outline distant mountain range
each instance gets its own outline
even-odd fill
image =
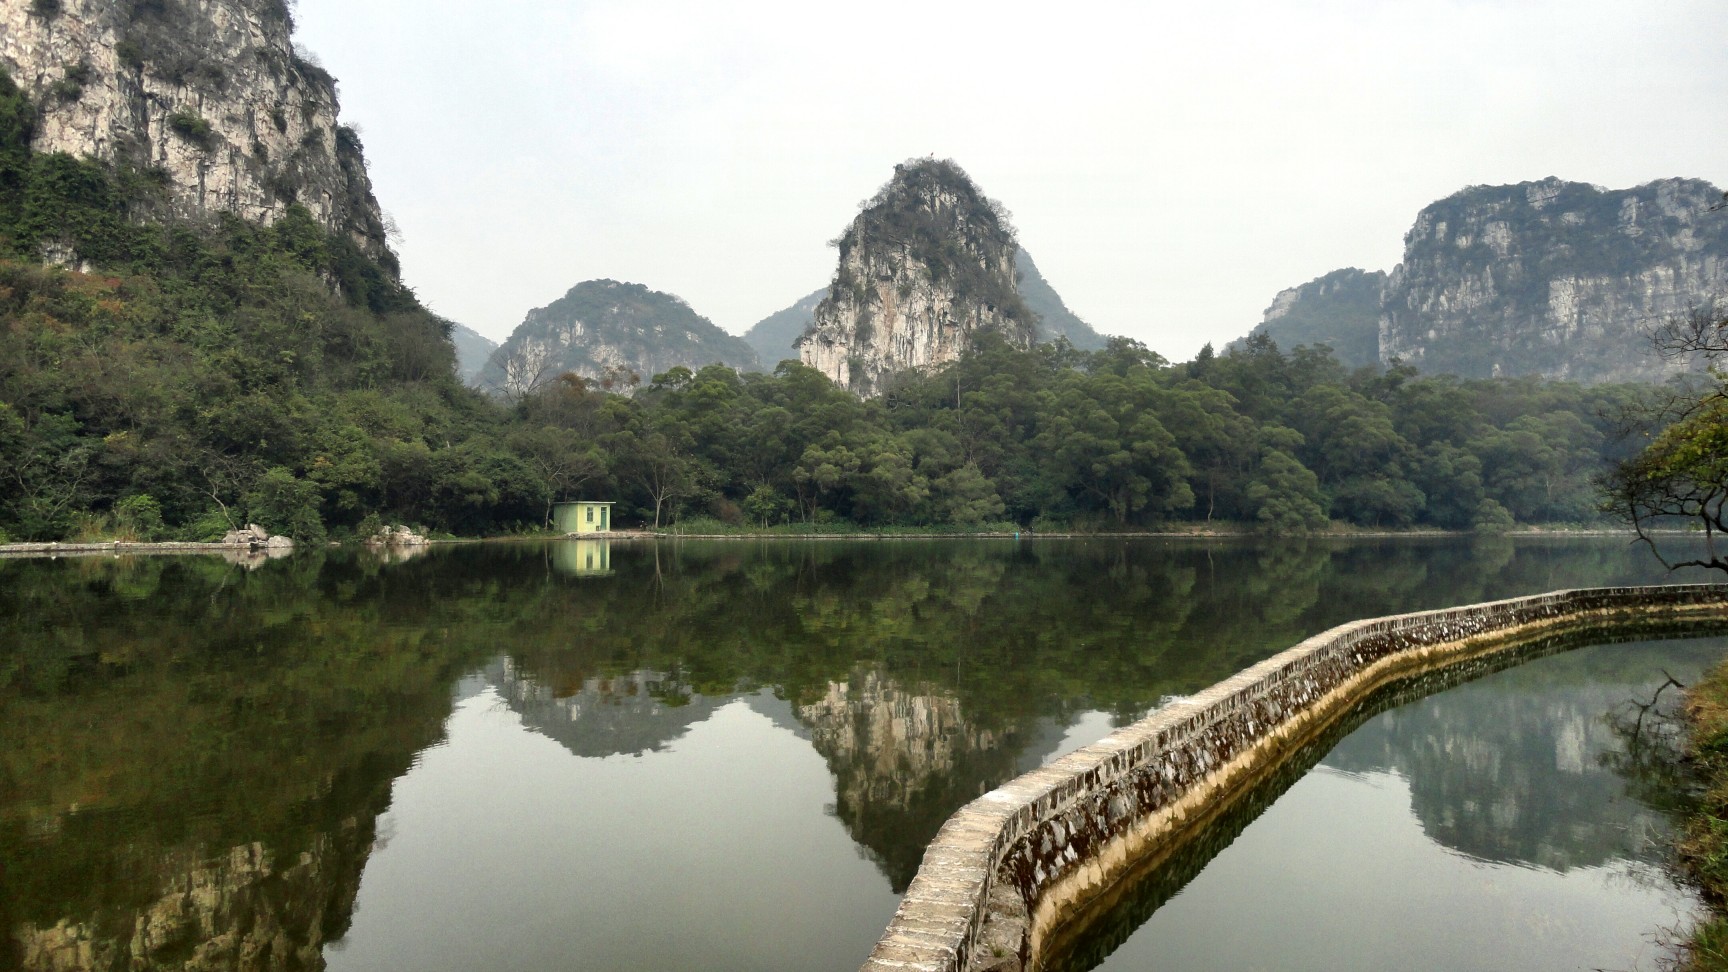
[[[533,385],[568,369],[592,378],[611,367],[624,367],[645,380],[678,364],[694,369],[718,361],[745,370],[769,370],[783,360],[799,358],[796,342],[810,326],[828,288],[817,290],[753,325],[741,339],[730,336],[674,295],[653,291],[641,285],[601,280],[580,283],[558,302],[531,312],[502,347],[465,325],[454,325],[451,335],[458,354],[458,371],[465,383],[504,392],[512,381]],[[1063,338],[1084,351],[1103,348],[1107,340],[1071,311],[1039,271],[1030,254],[1021,249],[1015,259],[1023,300],[1039,318],[1039,340]]]
[[[1551,178],[1513,185],[1470,187],[1423,208],[1406,237],[1404,259],[1391,273],[1346,267],[1277,294],[1254,330],[1285,347],[1325,344],[1350,368],[1401,359],[1426,372],[1476,377],[1532,375],[1590,381],[1659,379],[1677,367],[1648,352],[1649,328],[1728,294],[1728,216],[1720,189],[1700,179],[1667,179],[1620,191]],[[943,170],[930,182],[939,204],[907,191],[896,225],[930,236],[918,253],[900,244],[912,237],[861,214],[864,228],[833,282],[754,324],[741,339],[727,334],[676,296],[609,279],[583,282],[549,306],[532,311],[501,348],[464,326],[453,331],[463,380],[499,391],[534,383],[566,370],[597,378],[609,369],[633,372],[644,380],[679,364],[694,369],[713,362],[755,371],[801,355],[799,343],[813,329],[825,300],[846,311],[817,330],[825,334],[802,354],[844,385],[861,366],[872,389],[894,370],[948,361],[976,326],[1004,327],[984,294],[994,286],[1017,301],[1012,330],[1038,342],[1064,338],[1083,351],[1102,348],[1107,339],[1069,309],[1024,248],[1012,246],[1012,282],[983,285],[993,272],[979,245],[990,234],[987,203],[965,177]],[[963,218],[938,218],[966,201],[978,202]],[[913,160],[917,172],[951,163]],[[973,325],[969,300],[982,299]]]
[[[1265,333],[1283,347],[1326,342],[1348,366],[1403,360],[1426,372],[1476,377],[1534,375],[1589,381],[1655,380],[1680,367],[1651,353],[1647,335],[1652,327],[1728,296],[1728,216],[1719,188],[1699,179],[1666,179],[1619,191],[1551,178],[1512,185],[1470,187],[1423,208],[1406,237],[1403,261],[1389,274],[1342,269],[1279,294],[1253,333]]]
[[[1262,322],[1252,333],[1266,333],[1285,349],[1306,345],[1329,345],[1340,362],[1351,368],[1377,363],[1379,359],[1378,343],[1380,300],[1387,276],[1384,272],[1370,272],[1349,268],[1335,271],[1302,285],[1281,291],[1267,309]]]

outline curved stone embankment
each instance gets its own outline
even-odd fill
[[[954,814],[932,842],[889,927],[863,967],[866,972],[1015,970],[1037,966],[1049,935],[1147,857],[1163,853],[1219,812],[1249,785],[1377,689],[1397,679],[1517,647],[1529,639],[1571,629],[1693,617],[1728,618],[1728,585],[1685,585],[1565,591],[1476,605],[1353,622],[1324,632],[1192,697],[1162,707],[1146,718],[986,794]]]

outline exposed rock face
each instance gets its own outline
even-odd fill
[[[378,532],[367,538],[364,542],[368,547],[422,547],[430,543],[428,538],[419,534],[408,526],[397,524],[398,525],[381,527]]]
[[[1037,319],[1037,336],[1039,341],[1052,341],[1065,337],[1073,346],[1082,350],[1099,350],[1106,345],[1107,339],[1069,309],[1061,297],[1041,274],[1028,251],[1019,248],[1015,260],[1019,292],[1027,307]],[[756,351],[763,364],[770,367],[784,359],[799,357],[798,341],[814,321],[816,309],[829,294],[828,288],[822,288],[758,322],[743,337]]]
[[[681,365],[693,369],[719,362],[744,370],[761,369],[752,347],[695,313],[682,299],[638,284],[596,279],[578,284],[557,302],[531,311],[493,356],[481,373],[480,386],[508,395],[522,395],[566,372],[597,379],[621,372],[632,372],[643,380]]]
[[[811,728],[817,749],[831,760],[857,768],[858,774],[845,780],[850,802],[909,807],[914,793],[932,778],[954,772],[959,755],[970,750],[995,748],[999,740],[991,732],[974,729],[963,716],[957,699],[934,691],[912,691],[875,671],[861,672],[857,684],[830,682],[826,696],[797,710],[801,720]]]
[[[167,186],[168,215],[196,218],[218,211],[269,224],[297,201],[329,229],[347,233],[366,253],[394,272],[396,260],[387,248],[384,219],[370,187],[357,131],[337,123],[336,81],[325,71],[299,57],[290,42],[290,13],[284,0],[55,0],[49,4],[12,0],[0,5],[0,64],[41,109],[32,148],[89,157],[160,174]]]
[[[825,696],[796,708],[797,719],[809,728],[813,747],[823,755],[836,779],[836,814],[855,841],[872,855],[898,894],[915,875],[924,847],[953,809],[1017,774],[1016,758],[1028,741],[1013,730],[994,731],[974,725],[961,710],[960,702],[934,686],[910,686],[874,670],[863,670],[849,682],[830,682]]]
[[[255,549],[261,548],[286,549],[293,547],[293,541],[286,536],[272,535],[264,528],[256,524],[249,524],[244,528],[227,531],[220,543],[230,546],[240,546]]]
[[[958,358],[976,332],[997,329],[1019,345],[1029,345],[1035,337],[1036,319],[1018,292],[1015,267],[1016,239],[1000,207],[984,197],[960,168],[947,160],[917,159],[895,167],[895,175],[866,206],[838,242],[840,255],[838,271],[799,346],[801,360],[843,386],[867,397],[882,393],[884,381],[895,372],[939,365]]]
[[[1470,188],[1424,208],[1407,236],[1404,260],[1386,282],[1379,328],[1379,359],[1403,358],[1426,372],[1478,377],[1532,374],[1582,380],[1635,380],[1661,377],[1670,366],[1648,351],[1644,335],[1649,326],[1707,303],[1728,289],[1728,212],[1710,211],[1723,197],[1717,187],[1696,179],[1667,179],[1623,191],[1550,179],[1520,185]]]
[[[1337,359],[1348,367],[1360,367],[1378,362],[1380,302],[1387,275],[1381,271],[1370,272],[1349,268],[1331,272],[1308,283],[1281,291],[1266,310],[1262,322],[1251,334],[1267,334],[1283,349],[1306,345],[1326,344],[1332,348]]]

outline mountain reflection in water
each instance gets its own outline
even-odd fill
[[[1383,714],[1339,744],[1322,764],[1352,774],[1393,773],[1409,783],[1412,810],[1428,838],[1473,859],[1561,871],[1594,867],[1619,859],[1661,864],[1670,816],[1639,799],[1616,759],[1627,745],[1613,717],[1635,698],[1647,701],[1669,672],[1688,684],[1723,655],[1723,643],[1712,640],[1694,643],[1655,643],[1592,647],[1502,672],[1485,681],[1408,704]]]
[[[1281,968],[1546,969],[1655,967],[1658,935],[1684,923],[1696,903],[1666,872],[1676,790],[1651,776],[1673,771],[1665,761],[1633,759],[1640,747],[1672,747],[1676,725],[1652,712],[1634,732],[1635,702],[1648,703],[1670,674],[1687,683],[1728,654],[1728,636],[1692,640],[1597,644],[1543,657],[1422,697],[1420,693],[1457,677],[1436,676],[1424,686],[1390,693],[1313,748],[1324,756],[1310,773],[1305,761],[1263,787],[1192,852],[1139,876],[1081,930],[1068,930],[1049,968],[1056,970]],[[1229,912],[1230,934],[1219,941],[1220,909]]]
[[[1666,576],[1619,540],[1201,543],[1141,541],[612,545],[594,572],[555,543],[445,547],[400,563],[358,553],[312,551],[245,569],[209,557],[0,560],[0,919],[0,968],[316,969],[391,953],[392,912],[367,888],[390,880],[367,863],[448,868],[417,836],[469,800],[499,798],[498,813],[540,813],[571,832],[617,826],[609,850],[634,868],[665,869],[682,913],[626,913],[640,968],[677,968],[697,910],[754,894],[738,872],[704,872],[703,851],[657,858],[658,835],[628,830],[612,804],[591,804],[584,819],[535,791],[605,770],[594,785],[626,786],[616,761],[629,760],[647,780],[677,769],[699,797],[704,774],[760,775],[762,786],[685,820],[692,848],[729,843],[752,819],[775,819],[768,799],[811,809],[779,826],[814,842],[835,838],[871,863],[859,871],[831,865],[858,912],[834,918],[826,892],[805,888],[771,922],[848,922],[833,950],[787,966],[856,967],[941,822],[959,805],[1077,741],[1064,732],[1088,712],[1130,721],[1165,696],[1191,693],[1314,632],[1352,618],[1572,586],[1663,581]],[[1434,795],[1424,825],[1476,853],[1509,839],[1538,861],[1600,839],[1475,791]],[[466,792],[451,769],[482,750],[521,759],[490,794]],[[489,967],[533,967],[527,956],[555,944],[505,936],[487,940]],[[1472,799],[1513,814],[1530,833],[1513,838],[1472,831]],[[479,853],[463,880],[499,887],[524,879]],[[428,961],[464,968],[461,948],[424,941]],[[414,888],[416,908],[437,908],[454,880]],[[779,959],[742,950],[730,960],[770,969]],[[555,740],[555,753],[505,738]],[[418,935],[442,934],[434,913]],[[1364,752],[1361,767],[1391,765]]]

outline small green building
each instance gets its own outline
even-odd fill
[[[613,502],[578,501],[554,504],[553,513],[554,528],[558,532],[566,534],[611,532],[610,512]]]

